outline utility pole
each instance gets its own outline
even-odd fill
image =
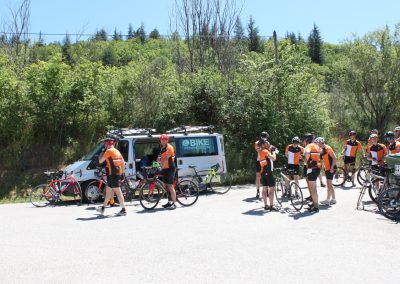
[[[273,32],[274,47],[275,55],[275,64],[278,65],[278,48],[277,37],[275,29]]]

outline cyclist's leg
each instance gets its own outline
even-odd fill
[[[169,194],[172,203],[173,205],[176,201],[176,194],[175,189],[173,183],[174,183],[175,173],[175,168],[169,168],[163,170],[164,175],[163,176],[163,181]]]
[[[115,194],[117,196],[119,203],[121,207],[121,208],[125,209],[124,199],[122,193],[121,188],[119,187],[114,187],[116,188],[112,188],[113,192],[113,194]]]
[[[316,181],[320,173],[320,169],[318,168],[316,168],[311,170],[310,168],[308,171],[308,182],[310,194],[312,198],[313,206],[314,208],[318,208],[318,195],[316,185]]]
[[[255,181],[257,193],[256,192],[256,197],[259,198],[260,189],[261,177],[261,166],[259,162],[260,161],[256,161],[256,179]]]
[[[335,195],[335,193],[332,182],[333,178],[333,173],[329,172],[331,171],[327,171],[325,172],[327,184],[327,200],[336,200]]]

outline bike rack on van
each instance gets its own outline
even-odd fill
[[[215,127],[212,125],[208,125],[210,126],[180,126],[166,131],[166,133],[183,133],[184,135],[188,135],[188,133],[205,132],[209,132],[207,133],[212,134]]]
[[[133,129],[125,128],[121,128],[119,129],[107,131],[107,135],[112,136],[117,136],[120,138],[124,138],[124,136],[133,135],[148,135],[149,137],[153,136],[151,135],[156,132],[156,129],[148,128],[131,128]]]

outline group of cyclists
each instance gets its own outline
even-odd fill
[[[115,148],[117,140],[113,138],[108,138],[103,140],[104,146],[104,152],[100,155],[98,163],[106,162],[107,176],[106,194],[105,196],[103,205],[97,208],[97,211],[104,215],[106,207],[114,197],[115,194],[118,199],[121,210],[115,215],[119,216],[123,216],[127,215],[125,207],[124,200],[120,186],[121,181],[123,178],[124,168],[125,162],[119,150]],[[176,170],[175,163],[175,151],[173,147],[169,142],[169,136],[166,134],[161,134],[160,139],[161,148],[157,160],[161,166],[161,173],[168,192],[168,202],[162,206],[167,209],[176,209],[176,193],[173,184]]]
[[[336,204],[336,198],[334,189],[332,184],[338,159],[332,147],[326,144],[324,137],[317,137],[310,133],[306,133],[302,140],[297,136],[292,139],[292,143],[286,146],[285,153],[287,160],[287,169],[292,171],[294,180],[298,185],[300,170],[300,160],[304,161],[303,175],[306,180],[310,196],[305,200],[310,201],[308,210],[312,212],[319,212],[319,204],[326,205],[332,205]],[[357,151],[361,153],[363,158],[369,160],[372,168],[378,170],[380,166],[384,165],[384,157],[390,154],[400,153],[400,126],[397,126],[394,132],[390,131],[386,132],[384,137],[388,142],[388,147],[384,144],[378,142],[378,130],[374,129],[370,133],[366,152],[363,150],[361,142],[356,139],[358,133],[353,130],[349,132],[349,139],[346,140],[344,147],[341,153],[344,159],[344,167],[347,172],[352,172],[352,186],[355,186],[355,168]],[[276,159],[277,149],[270,144],[268,132],[263,131],[259,139],[254,144],[254,148],[257,154],[256,167],[256,198],[260,198],[260,185],[262,185],[262,199],[264,203],[264,209],[274,211],[279,210],[273,205],[275,188],[275,181],[273,173],[273,164]],[[321,170],[323,165],[325,174],[327,189],[327,198],[319,203],[316,180],[320,177],[321,186],[326,186],[322,183]]]

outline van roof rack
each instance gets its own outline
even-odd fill
[[[208,125],[210,126],[180,126],[166,131],[166,133],[170,134],[171,133],[182,133],[186,135],[189,133],[207,132],[210,134],[212,134],[215,127],[212,125]]]
[[[149,137],[153,136],[151,135],[156,132],[156,129],[148,128],[131,128],[133,129],[127,128],[121,128],[119,129],[111,130],[107,132],[107,135],[110,136],[116,136],[119,138],[124,138],[125,136],[134,135],[148,135]]]

